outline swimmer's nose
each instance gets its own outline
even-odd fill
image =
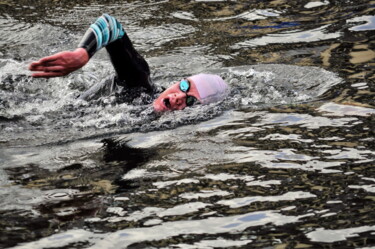
[[[172,106],[181,106],[184,102],[185,94],[181,92],[182,93],[174,93],[169,96],[169,100]]]

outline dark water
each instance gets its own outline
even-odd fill
[[[0,1],[0,248],[313,248],[375,248],[375,137],[374,32],[375,28],[374,1],[173,1],[29,1]],[[100,52],[81,70],[66,77],[46,80],[30,78],[27,66],[32,60],[63,50],[74,49],[89,24],[104,12],[116,16],[123,24],[134,43],[150,64],[156,85],[164,86],[191,74],[202,72],[219,73],[231,85],[231,93],[225,101],[207,106],[198,106],[177,112],[155,115],[148,103],[148,96],[142,96],[131,103],[118,104],[113,97],[107,96],[88,102],[75,99],[81,92],[112,74],[113,70],[104,51]]]

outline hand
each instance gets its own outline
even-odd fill
[[[87,52],[84,48],[79,48],[74,51],[66,51],[60,52],[50,56],[45,57],[36,62],[32,62],[29,66],[29,70],[34,71],[40,71],[31,75],[34,77],[42,77],[46,78],[64,76],[72,72],[77,70],[85,65],[89,60],[89,56]]]

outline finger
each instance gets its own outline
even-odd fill
[[[47,61],[41,62],[41,59],[40,61],[32,62],[29,66],[29,70],[34,70],[32,71],[38,70],[35,68],[42,67],[55,66],[60,64],[57,60],[51,61]]]
[[[43,64],[46,63],[52,62],[60,58],[60,53],[58,53],[53,55],[45,57],[44,57],[39,60],[39,62]]]
[[[62,66],[47,66],[49,67],[45,67],[43,71],[48,72],[61,72],[65,70],[66,70],[66,68]]]
[[[42,65],[38,62],[40,61],[36,61],[32,62],[29,66],[29,70],[33,70],[39,66],[40,66]]]
[[[45,68],[45,66],[34,64],[36,65],[31,65],[29,66],[29,70],[34,71],[45,71],[46,66]]]
[[[46,78],[57,77],[66,75],[66,73],[58,72],[43,72],[39,73],[36,73],[32,74],[32,77],[39,78]]]
[[[35,71],[50,72],[61,72],[66,70],[66,68],[62,66],[37,66],[30,68],[31,71]]]

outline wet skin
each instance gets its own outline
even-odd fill
[[[177,110],[181,110],[185,108],[186,106],[186,93],[182,92],[179,87],[180,82],[176,82],[178,83],[175,83],[167,89],[153,102],[154,111],[159,112]],[[188,95],[193,96],[199,100],[200,96],[194,82],[190,79],[189,80],[190,84],[190,88],[188,92],[187,93]]]
[[[73,51],[65,51],[57,53],[53,55],[42,58],[38,61],[33,61],[29,66],[29,71],[37,72],[32,74],[32,76],[37,78],[41,77],[44,78],[57,77],[64,76],[81,68],[86,64],[87,64],[89,60],[89,56],[86,50],[82,48],[79,48]]]

